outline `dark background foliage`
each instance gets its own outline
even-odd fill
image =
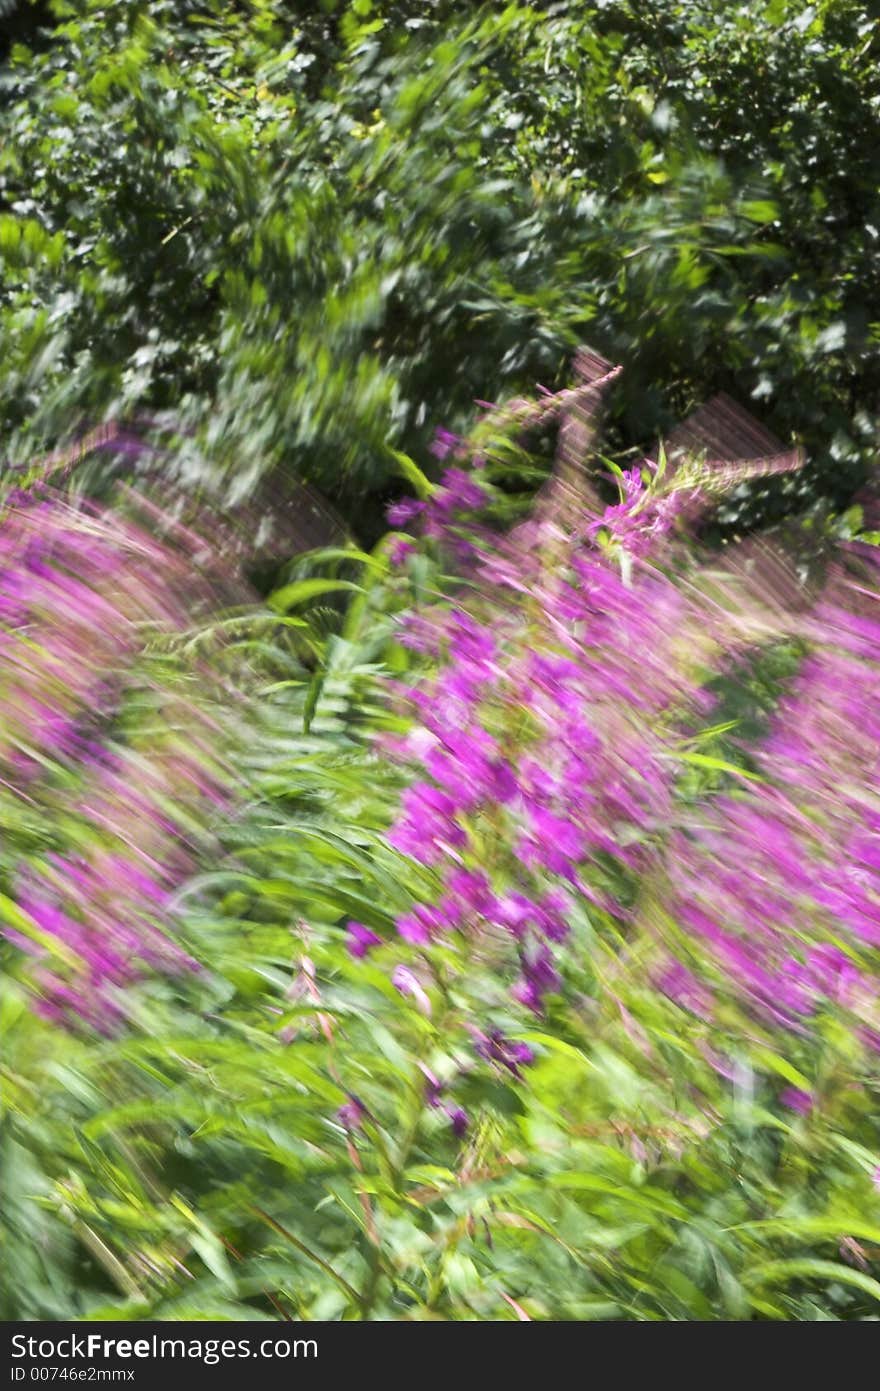
[[[613,411],[621,448],[642,444],[718,388],[739,397],[782,438],[802,437],[812,463],[798,484],[768,484],[728,508],[727,519],[741,529],[822,497],[842,507],[864,479],[875,446],[878,367],[880,195],[873,154],[880,144],[880,73],[874,7],[848,0],[735,7],[694,2],[474,6],[460,3],[125,3],[55,0],[49,5],[7,7],[0,234],[3,254],[0,397],[11,454],[42,447],[107,413],[164,412],[191,429],[180,455],[188,476],[222,479],[236,499],[270,468],[317,480],[368,532],[389,481],[388,443],[422,458],[436,425],[457,426],[472,414],[473,402],[564,383],[574,345],[585,338],[628,368]]]

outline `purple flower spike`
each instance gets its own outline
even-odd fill
[[[523,978],[513,990],[514,997],[537,1015],[543,1014],[544,996],[559,989],[561,981],[549,950],[545,947],[540,947],[532,956],[524,955],[522,962]]]
[[[446,1087],[426,1066],[420,1065],[426,1080],[425,1089],[425,1100],[427,1105],[433,1109],[439,1107],[441,1097]]]
[[[443,428],[437,428],[433,442],[429,447],[430,451],[436,458],[443,460],[456,450],[462,441],[458,436]]]
[[[337,1120],[348,1130],[356,1130],[361,1128],[364,1118],[369,1116],[367,1109],[356,1095],[350,1093],[348,1102],[341,1107],[337,1113]]]
[[[474,1030],[475,1048],[478,1054],[490,1061],[498,1064],[508,1070],[517,1080],[521,1080],[521,1067],[530,1065],[534,1060],[534,1052],[527,1044],[506,1038],[500,1031],[495,1030],[488,1036]]]
[[[526,1043],[509,1040],[506,1045],[507,1059],[506,1065],[513,1070],[513,1065],[527,1066],[534,1062],[534,1051]]]
[[[811,1093],[790,1086],[780,1094],[779,1100],[785,1106],[801,1115],[808,1115],[813,1108],[814,1099]]]
[[[426,504],[416,499],[406,498],[391,505],[387,510],[387,518],[390,525],[395,528],[406,526],[424,511]]]
[[[430,941],[430,934],[428,926],[416,914],[416,913],[403,915],[397,922],[397,928],[400,935],[403,939],[413,945],[427,945]]]
[[[535,921],[540,910],[536,904],[519,892],[513,892],[498,900],[495,915],[497,922],[518,938],[522,938],[528,926]]]
[[[467,1130],[469,1122],[467,1114],[463,1108],[459,1107],[453,1108],[448,1106],[447,1111],[453,1132],[456,1138],[462,1138]]]
[[[352,921],[347,924],[347,932],[349,937],[348,950],[351,956],[355,958],[363,958],[374,947],[382,944],[382,938],[377,934],[359,922]]]
[[[456,468],[450,468],[445,471],[442,478],[442,493],[434,503],[445,511],[469,510],[481,507],[486,502],[486,494],[483,488],[478,484],[464,471]]]
[[[415,552],[415,546],[410,542],[402,538],[397,538],[389,545],[388,552],[388,561],[392,568],[400,568],[405,562],[408,556]]]
[[[397,922],[397,929],[402,938],[413,945],[427,945],[436,935],[449,928],[450,922],[443,908],[430,905],[416,905],[412,912],[401,917]]]
[[[392,983],[401,995],[412,997],[418,1009],[424,1014],[429,1016],[431,1012],[431,1006],[429,998],[415,974],[407,967],[401,965],[396,967],[392,975]]]

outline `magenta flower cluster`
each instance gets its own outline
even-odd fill
[[[594,540],[606,538],[631,556],[641,558],[654,554],[682,514],[699,499],[699,489],[682,489],[656,495],[646,486],[645,474],[651,475],[655,468],[646,461],[642,468],[635,467],[620,474],[621,502],[606,507],[600,516],[587,525],[587,535]]]
[[[779,704],[770,733],[759,754],[766,781],[736,795],[718,799],[699,825],[674,834],[669,847],[670,909],[715,963],[723,979],[735,982],[759,1016],[802,1034],[824,1002],[844,1012],[864,1042],[880,1049],[880,1006],[875,972],[880,942],[880,678],[880,554],[865,547],[858,577],[840,568],[832,575],[805,631],[812,647],[787,695]]]
[[[407,625],[402,641],[439,656],[439,671],[424,684],[403,694],[419,717],[412,731],[394,750],[422,770],[406,792],[389,838],[395,849],[437,872],[442,889],[435,902],[417,905],[397,921],[400,936],[416,947],[453,932],[499,935],[509,943],[519,965],[512,993],[537,1015],[558,985],[554,949],[567,938],[575,900],[621,915],[624,910],[613,895],[611,865],[643,872],[652,861],[671,816],[675,769],[667,732],[674,710],[699,701],[678,670],[673,649],[676,630],[685,620],[686,605],[674,587],[647,573],[628,588],[614,568],[586,549],[571,556],[571,573],[529,571],[528,556],[518,561],[500,546],[490,562],[498,603],[478,616],[458,608],[422,616]],[[516,602],[524,579],[529,583],[527,603]]]
[[[660,544],[700,496],[699,482],[653,494],[641,469],[622,475],[621,501],[567,534],[540,513],[506,537],[481,532],[474,516],[482,486],[456,467],[445,474],[440,502],[399,504],[395,521],[421,520],[424,534],[452,546],[468,523],[467,587],[452,599],[408,614],[400,640],[426,659],[430,673],[415,686],[395,691],[413,720],[409,734],[387,746],[414,771],[388,840],[435,876],[437,892],[397,918],[398,935],[412,949],[422,995],[431,984],[431,943],[457,940],[496,965],[514,1001],[539,1016],[561,988],[572,925],[585,916],[649,932],[656,945],[653,985],[694,1017],[711,1023],[723,993],[755,1019],[806,1038],[822,1010],[842,1012],[862,1043],[880,1049],[877,971],[880,936],[880,625],[877,551],[835,571],[807,617],[785,614],[772,594],[764,604],[759,587],[721,605],[696,564]],[[714,704],[707,682],[765,635],[772,639],[796,631],[807,655],[760,750],[761,781],[734,780],[695,807],[681,799],[677,788],[687,751]],[[474,1051],[517,1074],[527,1058],[508,1051],[486,1026]],[[662,924],[671,920],[687,947],[673,946]],[[792,1092],[784,1103],[805,1112],[804,1094]]]
[[[0,742],[0,775],[7,790],[26,809],[38,808],[67,834],[68,848],[20,859],[9,884],[23,918],[5,933],[31,957],[30,977],[40,1012],[65,1022],[110,1029],[128,1012],[130,985],[150,973],[174,974],[195,969],[195,963],[170,936],[172,894],[195,867],[198,842],[211,807],[228,801],[230,779],[211,750],[218,737],[205,709],[155,675],[142,657],[148,641],[185,628],[196,582],[180,556],[131,519],[50,499],[15,498],[0,522],[0,681],[5,717]],[[141,734],[136,721],[116,730],[129,689],[154,716]]]
[[[444,471],[439,485],[426,500],[406,498],[391,505],[387,513],[388,523],[395,528],[408,528],[417,523],[424,538],[444,543],[458,561],[467,563],[475,553],[474,543],[464,532],[460,524],[484,506],[488,500],[487,489],[468,472],[456,466],[450,466]],[[398,535],[389,549],[389,558],[392,565],[400,565],[415,548],[414,544]],[[446,458],[457,442],[456,437],[441,431],[433,452],[440,458]]]
[[[402,622],[401,641],[430,662],[431,674],[416,686],[395,691],[414,718],[409,734],[386,747],[415,771],[388,837],[393,847],[435,874],[439,892],[397,918],[398,937],[413,951],[412,965],[395,968],[393,982],[423,1013],[431,1012],[432,944],[461,941],[468,951],[492,961],[510,1007],[541,1017],[562,984],[559,955],[583,909],[627,917],[617,894],[622,877],[644,874],[655,864],[672,812],[677,771],[671,745],[676,720],[710,704],[680,660],[680,631],[691,622],[690,604],[679,589],[646,567],[629,581],[596,543],[598,528],[562,545],[551,524],[529,522],[507,537],[493,536],[480,523],[478,509],[488,496],[479,472],[471,487],[463,469],[449,469],[431,503],[399,503],[390,520],[399,525],[420,519],[423,534],[457,556],[471,583],[472,601],[411,611]],[[472,1054],[501,1076],[521,1080],[533,1050],[481,1017],[482,1002],[473,1002],[479,1023],[467,1026]],[[350,951],[360,956],[377,944],[377,933],[350,923]],[[652,538],[666,533],[647,506],[637,522]],[[605,532],[615,521],[610,508]]]

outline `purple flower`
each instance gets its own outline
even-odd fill
[[[401,916],[396,923],[397,929],[402,938],[414,945],[427,945],[433,937],[449,929],[451,925],[449,918],[441,907],[430,905],[416,905],[411,913]]]
[[[442,790],[427,783],[419,783],[408,789],[402,800],[402,814],[388,834],[388,841],[399,851],[424,864],[433,864],[442,856],[445,847],[463,845],[466,841],[466,834],[453,819],[457,809],[454,799]]]
[[[495,1030],[487,1036],[478,1030],[474,1030],[475,1049],[480,1056],[507,1069],[516,1079],[521,1080],[521,1067],[531,1064],[534,1060],[534,1052],[527,1044],[506,1038],[500,1031]]]
[[[502,757],[493,761],[490,767],[490,774],[489,789],[492,799],[503,805],[514,801],[520,794],[520,787],[516,776],[512,768]]]
[[[523,936],[528,926],[537,921],[540,911],[537,905],[524,895],[515,891],[498,900],[495,907],[495,920],[519,939]]]
[[[458,1138],[462,1138],[466,1132],[468,1127],[469,1121],[466,1111],[460,1107],[447,1107],[446,1112],[449,1118],[454,1135]]]
[[[586,851],[586,838],[582,829],[567,818],[561,817],[530,801],[528,805],[529,818],[533,828],[531,834],[522,840],[520,850],[524,863],[531,867],[538,868],[569,877],[573,874],[573,866],[583,859]]]
[[[411,554],[415,553],[416,548],[414,544],[402,538],[399,537],[392,540],[388,548],[388,560],[390,565],[394,568],[398,568],[403,565],[407,557]]]
[[[494,742],[481,731],[470,731],[466,734],[457,732],[443,735],[443,747],[436,747],[427,751],[424,758],[425,767],[438,784],[452,797],[462,811],[470,811],[483,801],[492,800],[505,801],[515,794],[517,787],[515,781],[500,760],[494,759]]]
[[[471,510],[481,507],[486,501],[486,491],[463,471],[456,468],[448,468],[441,479],[443,502],[451,510]]]
[[[430,451],[436,458],[443,460],[456,450],[461,442],[460,438],[456,435],[443,428],[437,428],[434,440],[429,447]]]
[[[389,506],[386,513],[389,524],[393,527],[403,527],[420,515],[425,510],[426,502],[410,498],[405,498]]]
[[[544,996],[559,989],[561,981],[549,950],[542,946],[532,953],[524,953],[521,960],[522,978],[513,991],[514,997],[536,1014],[543,1014]]]
[[[714,698],[700,685],[712,663],[722,676],[755,638],[752,615],[702,597],[695,570],[683,586],[671,566],[619,566],[616,546],[605,552],[605,532],[636,556],[649,553],[682,513],[685,491],[655,497],[660,482],[643,463],[620,478],[621,499],[597,524],[582,516],[571,535],[550,515],[499,536],[482,535],[468,514],[488,497],[467,467],[449,468],[423,513],[426,532],[442,540],[447,565],[461,540],[478,551],[452,601],[430,605],[406,626],[405,642],[432,657],[431,672],[407,696],[417,732],[400,752],[421,778],[405,796],[390,842],[436,872],[437,901],[411,910],[398,924],[402,936],[420,949],[451,929],[493,925],[507,933],[472,934],[470,950],[522,958],[515,997],[538,1014],[560,982],[551,948],[566,937],[578,907],[594,907],[625,925],[635,911],[612,898],[611,885],[628,906],[639,880],[670,886],[657,920],[671,919],[690,937],[689,969],[669,960],[653,980],[654,988],[704,1020],[712,1017],[715,996],[734,995],[751,1017],[809,1040],[829,1011],[866,1046],[880,1049],[872,948],[880,943],[880,821],[873,790],[880,779],[880,623],[873,614],[878,556],[867,554],[830,577],[824,602],[798,611],[797,634],[810,649],[757,753],[763,780],[694,801],[679,783],[688,749],[704,728]],[[523,1063],[501,1037],[486,1033],[478,1050],[493,1066],[512,1072]],[[780,1100],[802,1115],[813,1100],[791,1087]],[[756,572],[762,614],[774,579]],[[465,997],[468,940],[448,944],[465,959],[460,989]],[[437,454],[448,457],[459,442],[439,433]]]
[[[458,869],[451,873],[447,881],[447,886],[451,894],[457,899],[471,912],[480,915],[491,909],[494,901],[489,880],[483,872]]]
[[[708,991],[684,965],[678,962],[674,962],[656,978],[656,985],[660,992],[683,1008],[704,1019],[709,1018],[711,998]]]
[[[430,1000],[417,977],[407,966],[399,965],[395,969],[392,975],[392,983],[401,995],[412,997],[421,1013],[430,1016],[431,1008]]]
[[[419,1064],[426,1080],[424,1097],[426,1104],[433,1109],[442,1108],[450,1121],[454,1133],[459,1139],[465,1132],[468,1125],[468,1118],[466,1113],[462,1108],[442,1103],[442,1097],[447,1088],[428,1068]]]
[[[417,913],[401,915],[396,924],[398,932],[403,939],[412,945],[420,946],[429,944],[431,937],[429,924]]]
[[[783,1090],[780,1094],[779,1100],[785,1106],[801,1115],[806,1115],[813,1109],[814,1101],[812,1094],[794,1087],[790,1087]]]
[[[497,639],[491,629],[479,623],[467,612],[458,612],[448,626],[447,635],[450,655],[457,671],[463,667],[470,676],[479,678],[492,677],[498,653]]]
[[[361,1128],[364,1119],[369,1117],[369,1111],[355,1094],[349,1094],[349,1100],[337,1111],[337,1120],[348,1130],[356,1130]]]
[[[382,938],[364,925],[355,921],[349,921],[346,930],[349,936],[348,949],[351,956],[355,958],[363,958],[374,947],[382,944]]]
[[[538,906],[537,925],[546,938],[556,942],[564,941],[569,935],[568,919],[571,912],[571,901],[561,890],[550,890]]]
[[[446,1089],[445,1085],[426,1066],[419,1064],[426,1080],[425,1087],[425,1100],[427,1105],[433,1109],[438,1108],[443,1093]]]

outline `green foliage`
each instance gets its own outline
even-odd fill
[[[813,462],[800,481],[770,481],[726,509],[738,527],[792,508],[819,492],[840,505],[860,482],[876,432],[878,195],[871,165],[878,132],[876,27],[856,0],[738,7],[684,3],[485,7],[448,3],[257,4],[98,4],[96,0],[64,0],[51,44],[35,55],[16,48],[7,74],[0,192],[5,203],[0,398],[16,433],[14,458],[109,413],[166,412],[184,431],[177,454],[183,474],[223,482],[234,499],[245,495],[259,474],[283,464],[339,496],[368,536],[378,531],[363,490],[383,490],[392,475],[387,443],[420,460],[436,424],[457,428],[477,395],[493,398],[558,379],[573,346],[586,335],[629,371],[615,407],[621,447],[640,441],[719,387],[754,400],[783,439],[800,430]]]

